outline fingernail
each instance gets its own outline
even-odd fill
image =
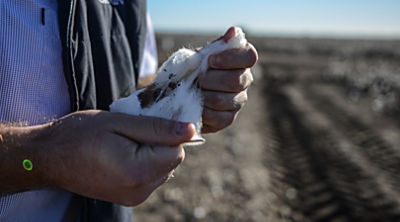
[[[186,133],[187,129],[186,123],[176,123],[175,128],[175,133],[178,135],[184,135]]]

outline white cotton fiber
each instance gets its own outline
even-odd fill
[[[128,97],[119,99],[113,102],[110,106],[110,112],[120,112],[135,115],[153,116],[185,122],[191,122],[195,124],[197,134],[193,137],[191,142],[185,145],[197,145],[201,144],[205,141],[200,135],[202,123],[201,119],[203,108],[202,94],[197,85],[197,77],[208,69],[208,60],[209,56],[228,49],[246,47],[247,41],[244,34],[240,28],[234,27],[234,36],[226,42],[222,39],[212,42],[197,52],[189,49],[183,48],[172,54],[164,63],[159,70],[156,78],[151,86],[134,92]]]

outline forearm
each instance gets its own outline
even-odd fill
[[[25,127],[17,127],[0,125],[1,140],[0,145],[0,195],[43,187],[55,187],[85,196],[132,206],[142,202],[159,186],[163,183],[177,166],[184,160],[184,149],[178,145],[188,141],[193,137],[195,130],[193,124],[181,123],[158,118],[131,115],[95,110],[87,110],[69,114],[53,122],[37,126]],[[33,169],[29,171],[22,166],[23,159],[29,159],[33,164]],[[159,144],[155,150],[152,146],[140,145],[141,144]]]
[[[40,147],[38,140],[40,140],[39,132],[41,132],[41,126],[25,127],[8,126],[0,124],[0,195],[7,193],[17,192],[19,191],[42,187],[48,185],[49,182],[44,179],[43,172],[47,172],[46,160],[45,155],[46,151],[44,147]],[[29,171],[23,167],[23,162],[25,159],[30,160],[33,164],[33,168]]]

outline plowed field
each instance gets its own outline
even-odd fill
[[[378,221],[400,221],[400,41],[261,38],[249,38],[259,51],[259,64],[253,69],[255,81],[249,92],[249,101],[232,126],[218,133],[206,135],[207,143],[203,146],[186,149],[186,159],[169,182],[160,188],[142,205],[134,209],[135,221],[304,221]],[[168,54],[183,46],[196,47],[216,37],[163,34],[157,36],[160,60],[165,60]]]

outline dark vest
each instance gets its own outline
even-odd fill
[[[109,0],[115,5],[100,3],[106,0],[59,0],[59,16],[60,32],[63,48],[64,69],[69,89],[71,100],[72,111],[88,109],[100,109],[107,110],[109,105],[115,99],[129,95],[135,88],[137,81],[146,32],[146,0]]]
[[[59,26],[63,49],[64,71],[67,82],[71,100],[71,111],[90,109],[97,109],[108,110],[109,104],[116,99],[128,95],[134,90],[137,83],[146,32],[146,0],[109,0],[112,4],[104,4],[105,0],[59,0]],[[130,221],[131,210],[115,204],[74,195],[63,221],[73,221],[77,215],[82,215],[81,221]]]

